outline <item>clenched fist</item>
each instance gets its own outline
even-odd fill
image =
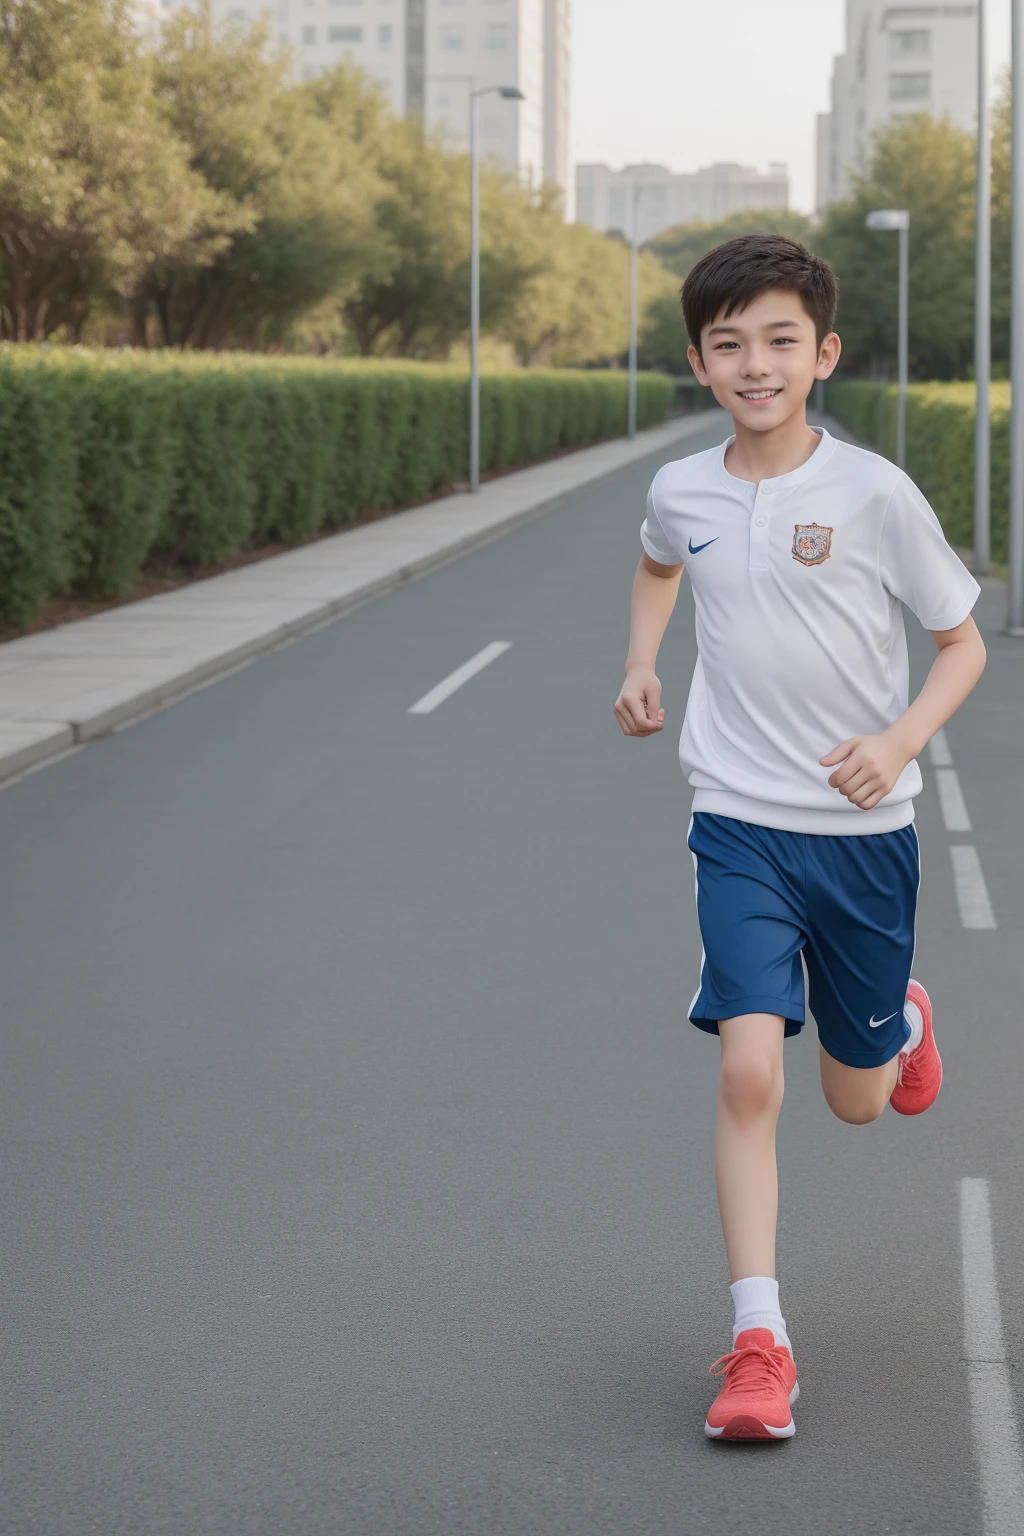
[[[873,808],[890,792],[912,756],[898,736],[887,731],[878,735],[860,736],[845,740],[819,761],[823,767],[836,767],[827,782],[855,805],[865,810]]]
[[[654,671],[647,668],[634,668],[627,672],[622,689],[613,709],[624,735],[636,737],[645,737],[662,731],[666,712],[660,707],[661,693],[661,684]]]

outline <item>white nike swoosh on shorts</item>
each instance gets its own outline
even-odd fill
[[[897,1016],[899,1010],[896,1010],[886,1018],[881,1020],[877,1020],[872,1016],[869,1022],[869,1027],[876,1028],[887,1022],[892,1018]]]

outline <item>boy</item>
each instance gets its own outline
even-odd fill
[[[912,977],[919,867],[912,801],[923,785],[915,758],[968,695],[986,664],[984,646],[970,614],[980,588],[947,544],[933,511],[907,476],[883,459],[807,426],[806,402],[814,381],[831,375],[841,352],[834,325],[838,288],[830,266],[789,238],[753,235],[730,240],[701,259],[685,281],[683,303],[691,367],[733,419],[734,435],[722,446],[662,467],[650,489],[632,600],[629,655],[615,714],[625,735],[645,738],[662,730],[665,716],[655,664],[685,563],[694,593],[698,657],[680,742],[680,758],[695,792],[688,841],[696,872],[698,921],[705,955],[690,1021],[721,1040],[715,1176],[734,1303],[733,1349],[711,1368],[723,1381],[704,1428],[712,1439],[783,1439],[795,1433],[796,1370],[774,1276],[777,1206],[775,1131],[783,1094],[783,1041],[805,1022],[803,956],[820,1043],[820,1076],[827,1103],[842,1121],[875,1121],[889,1102],[900,1115],[920,1114],[936,1099],[942,1076],[927,992]],[[939,652],[918,698],[908,708],[908,665],[901,602],[931,631]]]

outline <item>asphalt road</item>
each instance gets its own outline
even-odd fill
[[[685,589],[661,658],[669,729],[652,743],[621,739],[611,713],[624,655],[628,597],[652,461],[125,731],[0,792],[5,1443],[0,1527],[6,1536],[534,1536],[879,1533],[982,1536],[982,1497],[963,1354],[958,1186],[967,1175],[989,1180],[1010,1377],[1024,1423],[1024,1220],[1022,1117],[1024,648],[999,634],[999,595],[987,591],[979,611],[991,662],[981,687],[947,732],[975,831],[957,840],[944,829],[930,766],[918,810],[925,868],[916,970],[935,997],[947,1084],[928,1116],[854,1129],[831,1119],[818,1089],[813,1033],[787,1044],[787,1092],[781,1127],[781,1290],[803,1384],[796,1440],[772,1447],[709,1445],[702,1432],[711,1361],[729,1346],[731,1313],[711,1169],[717,1046],[683,1021],[700,960],[676,741],[695,648]],[[962,929],[947,848],[956,840],[977,846],[999,929]],[[512,648],[427,716],[408,708],[459,664],[496,639]],[[931,641],[913,637],[919,672]]]

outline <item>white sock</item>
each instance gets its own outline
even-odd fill
[[[911,1036],[901,1049],[903,1054],[908,1055],[922,1043],[923,1037],[923,1017],[920,1009],[917,1004],[908,999],[905,1003],[904,1016],[912,1031]]]
[[[785,1346],[792,1354],[792,1349],[780,1309],[778,1283],[773,1277],[748,1277],[731,1284],[730,1289],[734,1305],[735,1318],[733,1332],[734,1347],[740,1333],[750,1328],[763,1328],[771,1331],[776,1344]]]

